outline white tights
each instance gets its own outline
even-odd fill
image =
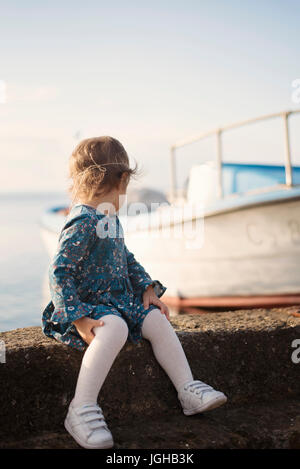
[[[125,320],[115,315],[107,315],[101,318],[104,322],[104,326],[94,328],[95,337],[84,354],[73,400],[73,405],[76,407],[84,404],[97,403],[98,394],[115,359],[127,340],[128,334],[128,328]],[[158,362],[170,378],[177,390],[186,382],[193,380],[192,373],[186,357],[180,342],[172,326],[165,316],[161,313],[159,309],[154,309],[148,313],[143,322],[142,327],[142,336],[146,339],[150,341],[154,354]]]

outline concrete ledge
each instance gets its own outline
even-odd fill
[[[289,400],[238,407],[222,407],[206,414],[187,417],[179,412],[145,420],[141,415],[132,422],[108,422],[115,441],[114,449],[245,449],[300,449],[300,400]],[[31,449],[79,449],[78,445],[66,431],[57,432],[43,431],[37,435],[29,436],[17,441],[1,441],[0,448]]]
[[[300,396],[299,364],[294,364],[291,359],[293,339],[300,338],[300,319],[289,315],[293,308],[267,309],[237,311],[204,315],[189,315],[174,317],[171,321],[176,329],[191,365],[194,376],[224,391],[229,396],[228,409],[249,405],[254,406],[264,401],[295,398]],[[38,326],[1,333],[0,338],[6,345],[6,364],[0,364],[0,441],[19,440],[45,432],[62,432],[64,416],[73,393],[83,353],[46,338]],[[129,424],[134,419],[148,418],[159,419],[163,415],[169,419],[175,413],[181,416],[181,409],[173,386],[154,358],[150,344],[146,341],[137,346],[127,343],[117,358],[101,391],[100,402],[109,423],[116,426]]]

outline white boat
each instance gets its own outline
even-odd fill
[[[125,231],[126,245],[153,278],[157,278],[168,287],[163,299],[171,306],[232,307],[300,304],[300,167],[291,165],[288,125],[288,116],[299,111],[290,111],[249,120],[218,129],[174,145],[171,149],[171,189],[168,197],[169,203],[152,212],[129,217],[119,216]],[[225,131],[254,122],[277,117],[283,117],[286,134],[285,166],[233,163],[222,163],[221,136]],[[218,142],[218,156],[216,164],[206,163],[191,167],[187,187],[184,192],[177,190],[175,180],[175,149],[215,134]],[[54,207],[46,212],[42,221],[42,232],[48,251],[52,255],[56,247],[58,235],[64,223],[64,207]],[[198,213],[185,210],[190,206],[199,208]]]

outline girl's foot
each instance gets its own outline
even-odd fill
[[[74,407],[71,401],[71,403],[64,424],[65,428],[80,446],[89,449],[99,449],[112,448],[114,443],[111,432],[108,428],[103,416],[102,409],[96,404],[88,404],[78,407]]]
[[[178,393],[178,398],[180,401],[185,415],[189,416],[219,407],[227,401],[227,397],[221,392],[215,390],[210,386],[198,380],[194,380],[189,382],[182,386]]]

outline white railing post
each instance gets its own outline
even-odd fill
[[[282,114],[284,123],[285,141],[285,156],[286,160],[285,167],[285,171],[286,185],[289,187],[293,186],[292,177],[291,156],[290,147],[289,131],[288,122],[289,112],[285,112]]]
[[[216,131],[217,141],[217,189],[218,197],[221,198],[223,197],[223,193],[222,174],[222,131],[223,130],[219,129]]]
[[[175,147],[172,146],[171,149],[170,153],[171,161],[171,168],[170,193],[170,203],[174,203],[175,199],[176,187],[176,170],[175,151]]]

